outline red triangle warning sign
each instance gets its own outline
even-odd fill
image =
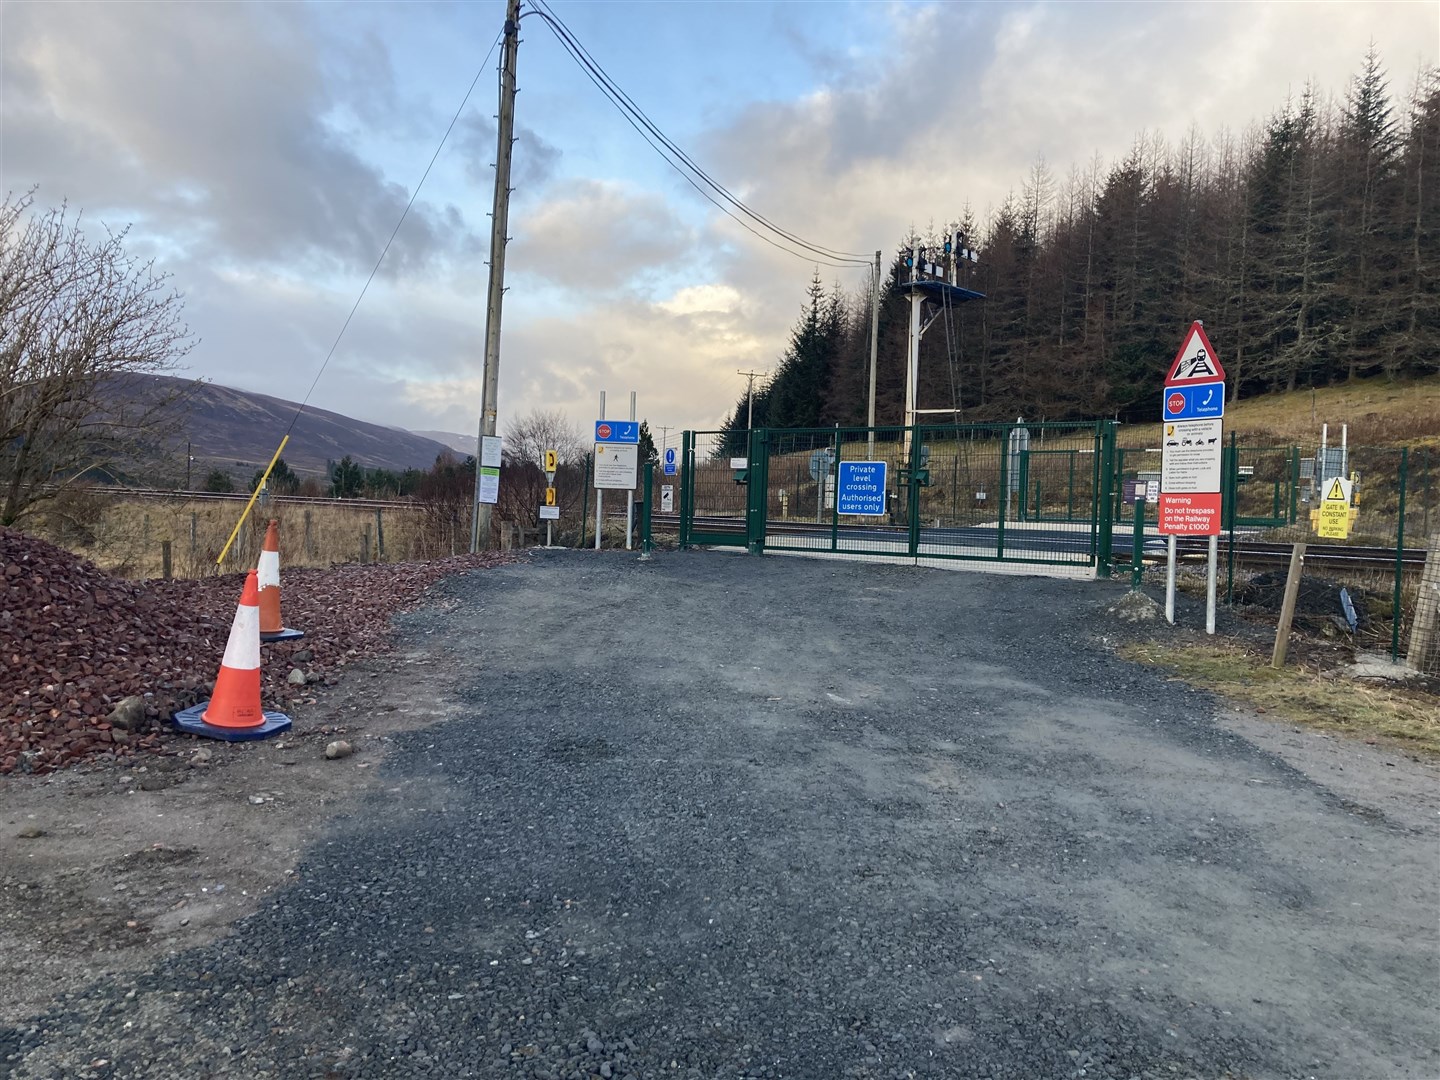
[[[1191,325],[1181,348],[1173,361],[1165,380],[1165,386],[1221,381],[1225,380],[1225,373],[1208,339],[1200,322],[1196,321]]]

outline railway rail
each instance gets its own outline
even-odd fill
[[[1392,572],[1397,562],[1394,547],[1307,543],[1305,561],[1308,566],[1384,571]],[[1287,565],[1293,543],[1268,541],[1237,537],[1234,548],[1237,561],[1250,565]],[[744,534],[745,526],[743,519],[722,516],[696,516],[695,526],[704,532]],[[787,535],[830,534],[831,526],[827,523],[818,524],[793,521],[767,522],[767,531]],[[1133,533],[1127,524],[1115,526],[1112,549],[1120,562],[1130,561]],[[1177,540],[1177,555],[1186,559],[1203,557],[1208,549],[1205,538],[1185,537]],[[1404,573],[1419,573],[1425,564],[1426,548],[1404,548],[1399,559]],[[902,539],[908,532],[903,526],[843,526],[849,530],[863,529],[866,533],[891,535]],[[1164,541],[1150,535],[1144,545],[1142,555],[1148,562],[1164,558]],[[652,520],[657,527],[663,525],[668,529],[678,528],[678,514],[655,514]],[[1228,557],[1228,537],[1221,535],[1221,558]]]
[[[1307,543],[1306,565],[1363,570],[1393,571],[1397,561],[1394,547]],[[373,510],[424,511],[428,504],[411,500],[348,499],[289,495],[269,497],[271,506],[329,506]],[[1292,542],[1265,541],[1238,537],[1234,548],[1237,561],[1250,565],[1286,565],[1290,557]],[[112,488],[104,490],[113,496],[141,499],[240,502],[249,500],[249,494],[156,489]],[[768,532],[790,535],[830,534],[831,524],[792,520],[766,522]],[[721,516],[696,516],[693,524],[704,532],[744,534],[746,524],[742,518]],[[1128,525],[1116,524],[1112,548],[1118,561],[1128,562],[1131,556],[1132,532]],[[1404,572],[1419,573],[1423,568],[1427,551],[1422,546],[1402,550],[1399,561]],[[1177,540],[1177,552],[1181,558],[1203,557],[1208,546],[1204,538],[1184,537]],[[909,531],[902,525],[841,526],[853,534],[857,530],[901,538]],[[666,531],[678,530],[679,514],[654,513],[652,525]],[[1141,556],[1151,561],[1163,557],[1163,541],[1148,536]],[[1221,536],[1222,559],[1228,556],[1228,538]]]

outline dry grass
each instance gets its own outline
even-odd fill
[[[255,565],[269,518],[279,519],[282,566],[326,566],[363,561],[367,529],[370,561],[398,562],[457,553],[421,512],[401,508],[381,512],[378,524],[375,510],[336,505],[255,507],[221,568],[215,562],[244,506],[243,502],[128,500],[98,493],[66,504],[64,517],[57,513],[39,521],[31,531],[87,558],[114,575],[139,579],[162,576],[162,541],[170,541],[174,577],[201,577]],[[382,560],[376,529],[384,529],[384,548]],[[459,550],[468,550],[468,525],[463,536]]]
[[[1440,758],[1440,704],[1434,694],[1397,684],[1363,682],[1294,665],[1277,671],[1269,666],[1269,656],[1235,643],[1162,645],[1154,642],[1122,646],[1119,652],[1123,658],[1170,669],[1182,680],[1295,723],[1374,740],[1383,740],[1411,750]]]
[[[1398,383],[1381,377],[1315,389],[1268,395],[1237,402],[1227,407],[1226,426],[1243,435],[1271,435],[1280,444],[1318,442],[1321,424],[1328,423],[1337,442],[1339,424],[1348,424],[1350,445],[1371,447],[1400,446],[1440,448],[1440,376]]]

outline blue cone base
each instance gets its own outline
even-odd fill
[[[305,636],[305,631],[289,628],[283,628],[279,631],[273,632],[261,632],[260,639],[263,643],[271,643],[298,640]]]
[[[264,721],[261,725],[249,728],[231,728],[212,725],[203,721],[202,716],[209,704],[209,700],[172,715],[172,722],[177,729],[189,734],[231,742],[262,740],[278,735],[290,729],[292,725],[292,719],[281,712],[263,712]]]

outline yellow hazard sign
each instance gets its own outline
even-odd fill
[[[1351,498],[1353,487],[1352,482],[1339,476],[1324,480],[1321,486],[1322,498],[1315,519],[1317,533],[1321,538],[1338,539],[1348,539],[1352,519]]]
[[[556,489],[553,487],[547,487],[545,491],[545,501],[544,505],[549,506],[553,506],[557,505]]]
[[[556,473],[558,456],[557,451],[553,449],[548,449],[544,451],[544,471],[548,474]]]

